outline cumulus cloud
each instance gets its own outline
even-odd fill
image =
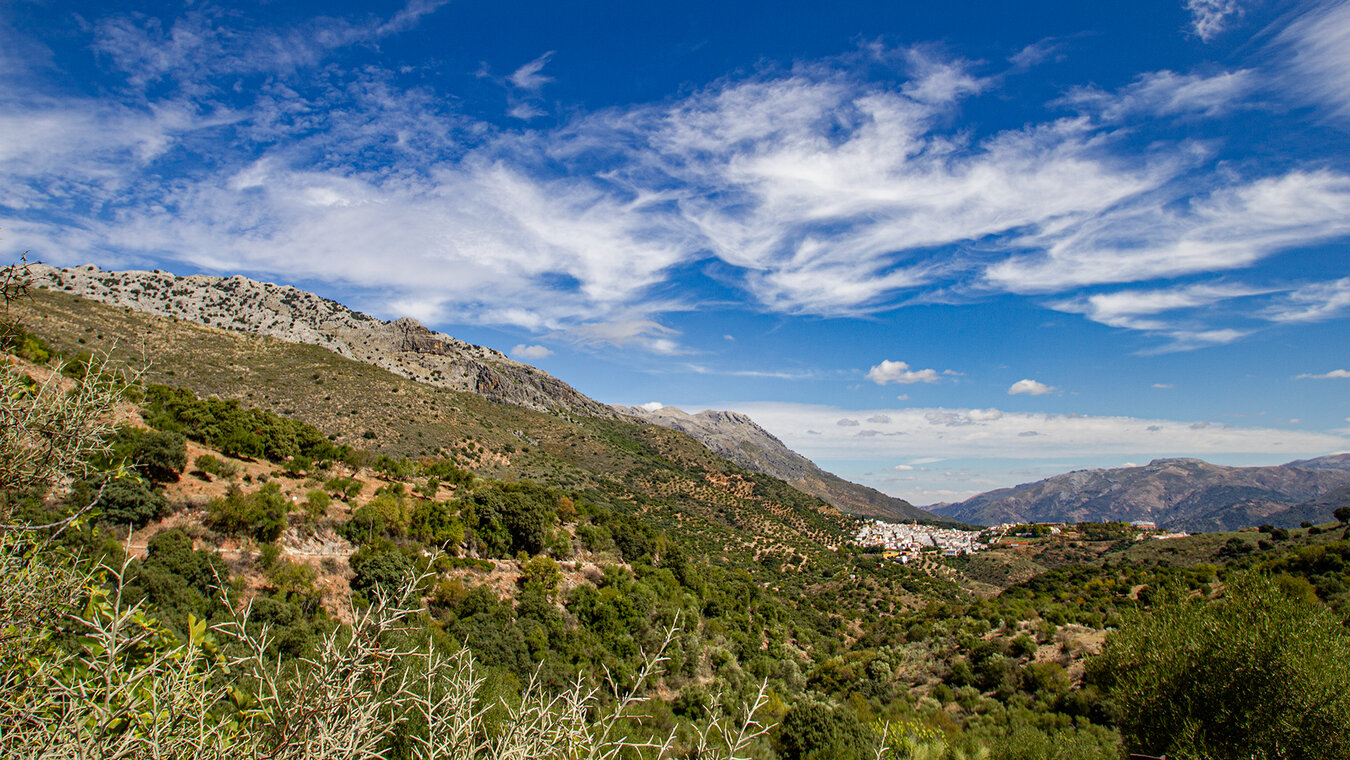
[[[1023,379],[1016,382],[1010,386],[1007,392],[1010,395],[1017,395],[1021,394],[1034,395],[1044,395],[1050,393],[1056,389],[1052,386],[1048,385],[1032,379]]]
[[[1350,370],[1342,369],[1336,369],[1320,374],[1301,374],[1296,377],[1300,379],[1350,379]]]
[[[652,412],[662,409],[665,405],[660,402],[652,401],[639,405],[639,408]]]
[[[856,427],[860,425],[858,420],[850,418],[842,418],[836,421],[836,425],[843,427]]]
[[[875,424],[888,424],[891,422],[891,418],[887,415],[883,414],[878,414],[867,418],[867,422]]]
[[[879,364],[874,366],[866,373],[866,377],[879,385],[891,383],[905,384],[938,382],[939,378],[938,372],[933,369],[925,369],[911,370],[907,362],[899,361],[884,360]]]
[[[546,358],[554,353],[551,349],[541,345],[533,345],[519,344],[510,350],[511,355],[521,358],[534,360]]]

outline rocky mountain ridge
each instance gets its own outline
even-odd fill
[[[847,481],[823,470],[805,457],[792,450],[746,415],[730,411],[706,410],[693,415],[670,405],[654,409],[639,407],[615,407],[619,411],[655,424],[681,431],[701,442],[715,453],[745,468],[774,476],[807,493],[818,497],[851,514],[890,520],[941,520],[939,516],[916,507],[904,500],[889,496],[874,489]]]
[[[386,322],[348,308],[339,303],[293,287],[256,281],[245,277],[181,276],[163,271],[106,271],[92,265],[70,268],[35,265],[31,268],[34,284],[114,305],[211,326],[319,346],[345,357],[377,366],[409,379],[440,387],[469,391],[498,402],[562,414],[575,413],[612,418],[616,413],[550,375],[489,348],[474,345],[428,329],[410,317]]]
[[[1323,521],[1331,519],[1329,508],[1324,515],[1312,505],[1319,499],[1350,483],[1350,454],[1338,454],[1274,466],[1228,467],[1190,458],[1157,459],[1144,466],[1094,470],[1077,470],[1032,483],[983,493],[959,503],[937,506],[934,511],[960,520],[983,524],[1014,522],[1153,521],[1160,527],[1198,531],[1229,530],[1265,523],[1292,528],[1304,520]]]

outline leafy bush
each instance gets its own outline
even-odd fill
[[[1101,655],[1089,662],[1090,677],[1107,690],[1128,748],[1153,754],[1183,757],[1332,758],[1350,755],[1350,634],[1325,607],[1287,596],[1273,580],[1251,573],[1229,586],[1224,598],[1207,602],[1172,593],[1147,614],[1134,614],[1125,626],[1108,638]]]
[[[788,711],[777,731],[776,747],[783,760],[860,760],[873,755],[873,741],[868,730],[850,709],[829,706],[815,702],[806,702],[798,704]]]
[[[532,555],[544,550],[549,537],[549,530],[557,521],[556,504],[560,495],[550,489],[531,483],[499,484],[476,492],[470,498],[475,518],[474,532],[487,555],[497,557],[509,557],[522,551]]]
[[[144,480],[129,477],[110,479],[103,487],[97,506],[101,513],[101,520],[122,525],[129,524],[138,528],[166,514],[168,510],[168,503],[162,491],[154,488]],[[86,482],[77,487],[75,497],[80,502],[85,502],[85,494],[91,500],[96,489],[92,483]]]
[[[243,408],[238,400],[200,399],[187,389],[156,385],[146,387],[144,406],[148,423],[156,429],[177,432],[234,456],[250,458],[262,457],[274,462],[282,462],[288,457],[302,457],[309,460],[340,460],[352,455],[350,447],[335,445],[317,429],[304,423],[261,410]]]
[[[450,504],[432,501],[426,501],[418,504],[413,512],[409,529],[410,536],[424,543],[446,550],[455,550],[465,537],[465,526],[455,514]]]
[[[312,519],[317,519],[323,517],[326,513],[331,504],[332,500],[328,493],[322,490],[315,489],[308,492],[306,496],[305,509],[308,516]]]
[[[124,458],[135,470],[156,483],[176,482],[187,463],[185,437],[179,433],[143,429],[124,426],[118,429],[111,443],[113,458]]]
[[[334,477],[324,483],[324,489],[335,498],[348,501],[360,495],[364,488],[364,483],[350,477]]]
[[[208,520],[213,527],[224,532],[237,535],[247,535],[264,542],[274,542],[286,528],[286,516],[289,506],[276,483],[269,483],[251,494],[245,496],[239,488],[232,486],[224,497],[212,500],[207,506]]]
[[[369,596],[378,589],[387,594],[396,594],[414,576],[415,568],[411,560],[403,553],[395,550],[375,551],[364,550],[352,556],[350,562],[355,575],[350,585],[354,591],[359,591]]]

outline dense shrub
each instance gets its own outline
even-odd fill
[[[146,388],[144,406],[148,423],[156,429],[177,432],[234,456],[249,458],[262,457],[274,462],[281,462],[290,457],[302,457],[309,460],[343,460],[352,454],[350,447],[335,445],[317,429],[304,423],[260,410],[244,408],[236,399],[224,400],[215,398],[199,399],[190,390],[159,385],[151,385]]]
[[[1152,754],[1185,757],[1330,758],[1350,755],[1350,634],[1324,607],[1288,596],[1273,580],[1252,573],[1231,584],[1223,598],[1208,602],[1172,593],[1147,614],[1134,614],[1123,628],[1108,638],[1102,654],[1090,662],[1090,676],[1107,690],[1128,748]]]
[[[535,555],[544,550],[549,537],[549,530],[557,521],[556,507],[559,495],[551,489],[531,483],[499,484],[476,492],[469,499],[475,519],[473,531],[487,556],[510,557],[522,551]]]
[[[872,737],[853,712],[847,708],[831,707],[815,702],[802,702],[789,710],[777,730],[777,749],[783,760],[861,760],[872,755]]]
[[[388,594],[395,594],[411,579],[415,570],[413,563],[404,553],[394,550],[364,550],[352,556],[350,561],[354,574],[351,584],[352,589],[369,595],[378,590]]]
[[[449,551],[456,550],[465,537],[465,529],[463,523],[456,515],[450,504],[433,501],[425,501],[418,504],[412,514],[409,530],[409,535],[422,542]]]
[[[168,510],[168,503],[161,490],[153,488],[149,482],[136,478],[112,478],[102,488],[97,507],[100,511],[100,518],[104,521],[121,525],[129,524],[138,528],[166,514]],[[85,501],[85,494],[91,499],[96,489],[92,483],[87,483],[76,489],[75,498],[81,502]]]
[[[124,426],[119,428],[110,443],[112,458],[125,460],[136,471],[156,483],[176,482],[187,463],[185,437],[177,432],[150,430]]]
[[[224,497],[212,500],[207,507],[208,521],[216,530],[237,535],[246,535],[264,542],[274,542],[285,529],[289,506],[276,483],[269,483],[253,493],[246,495],[238,488],[232,486]]]

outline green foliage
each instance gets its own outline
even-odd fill
[[[212,500],[207,506],[208,521],[216,530],[235,535],[246,535],[263,542],[274,542],[286,528],[286,515],[290,508],[276,483],[269,483],[253,493],[246,495],[236,486],[231,486],[224,497]]]
[[[317,519],[323,517],[331,505],[332,499],[326,491],[316,489],[308,492],[306,496],[305,507],[306,514],[312,519]]]
[[[108,479],[98,499],[97,506],[102,520],[121,525],[129,524],[138,528],[168,513],[168,503],[161,490],[153,488],[150,483],[134,477]],[[76,503],[88,503],[98,491],[98,483],[91,481],[83,481],[75,487],[72,497]]]
[[[548,540],[550,528],[557,522],[557,504],[562,494],[533,483],[498,484],[476,491],[469,499],[475,520],[473,524],[475,536],[488,556],[499,557],[510,557],[522,551],[532,555],[543,551]]]
[[[549,557],[541,555],[533,558],[523,564],[522,569],[521,584],[527,588],[533,585],[546,596],[551,596],[557,593],[561,578],[561,574],[557,562]]]
[[[395,596],[413,576],[415,569],[413,562],[402,552],[395,550],[363,550],[352,556],[350,561],[354,574],[351,584],[352,589],[370,596],[378,590]]]
[[[450,504],[436,501],[425,501],[418,503],[412,514],[409,529],[409,535],[417,540],[440,549],[457,553],[459,546],[465,538],[465,527]]]
[[[420,472],[425,477],[437,479],[443,485],[455,487],[472,485],[475,479],[473,474],[457,466],[453,462],[443,459],[437,459],[423,462],[420,466]]]
[[[159,385],[151,385],[146,388],[144,406],[148,423],[156,429],[179,433],[236,457],[255,458],[262,457],[274,462],[282,462],[288,457],[302,457],[309,460],[340,460],[352,453],[349,447],[335,445],[317,429],[307,424],[256,409],[246,409],[235,399],[198,399],[190,390]]]
[[[851,710],[841,707],[833,707],[815,702],[804,702],[796,705],[787,713],[777,730],[776,749],[783,760],[861,760],[872,755],[873,737]]]
[[[324,482],[324,489],[335,498],[348,501],[360,495],[364,488],[364,483],[351,477],[335,477]]]
[[[230,580],[229,570],[216,554],[194,549],[192,539],[180,530],[174,529],[157,534],[148,541],[146,558],[133,568],[128,587],[132,597],[143,596],[153,605],[157,617],[172,626],[180,635],[186,632],[189,618],[208,619],[225,611],[220,591]]]
[[[114,461],[123,459],[139,473],[156,483],[176,482],[187,464],[186,451],[186,441],[183,435],[170,431],[147,430],[128,426],[118,427],[111,443],[111,457]]]
[[[1350,756],[1350,634],[1325,608],[1289,596],[1271,579],[1252,573],[1230,585],[1223,598],[1208,602],[1171,593],[1146,614],[1133,615],[1123,628],[1109,637],[1101,655],[1090,662],[1091,678],[1108,692],[1127,745],[1133,750],[1178,757],[1329,758]]]

